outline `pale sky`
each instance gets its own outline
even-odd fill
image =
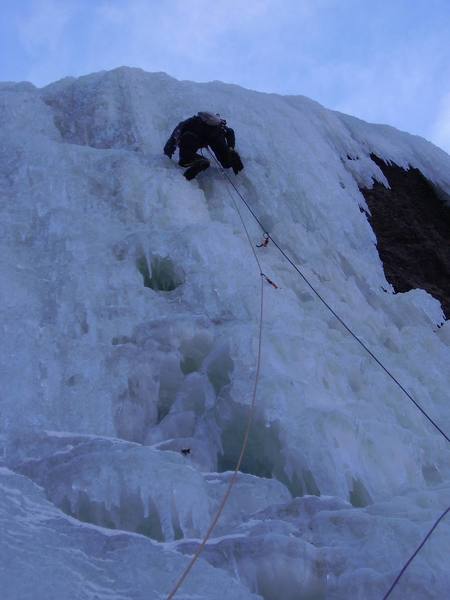
[[[219,80],[266,92],[306,95],[329,108],[342,111],[372,122],[385,123],[425,137],[450,152],[450,0],[0,0],[0,81],[31,81],[39,87],[68,75],[77,76],[124,65],[143,68],[147,71],[164,71],[176,78],[197,81]]]

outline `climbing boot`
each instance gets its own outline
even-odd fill
[[[185,166],[189,166],[183,174],[185,178],[189,181],[195,178],[198,173],[207,169],[210,165],[210,161],[204,158],[194,160],[190,165],[182,165]]]

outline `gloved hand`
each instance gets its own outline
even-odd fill
[[[238,153],[238,152],[233,149],[230,153],[231,155],[231,166],[234,173],[236,175],[242,170],[243,170],[244,166]]]
[[[171,158],[174,153],[176,149],[176,142],[171,137],[166,143],[163,150],[165,155]]]

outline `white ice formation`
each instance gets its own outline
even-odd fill
[[[260,277],[224,179],[214,166],[190,183],[160,151],[176,122],[201,110],[220,111],[235,130],[245,169],[234,181],[262,222],[332,306],[446,431],[450,431],[450,321],[444,321],[440,303],[422,289],[396,295],[386,281],[360,187],[371,187],[373,180],[389,185],[370,153],[403,167],[415,166],[444,193],[450,194],[450,157],[424,139],[330,111],[307,98],[258,93],[218,82],[197,84],[125,67],[76,79],[68,78],[40,90],[27,83],[0,83],[0,303],[3,350],[0,357],[1,410],[0,437],[0,587],[2,600],[164,600],[205,531],[228,482],[242,440],[255,373]],[[262,599],[267,600],[380,600],[400,568],[450,500],[450,447],[317,299],[271,244],[258,251],[265,271],[281,288],[266,286],[261,377],[257,398],[257,412],[241,475],[213,538],[178,594],[180,600]],[[395,598],[418,600],[447,597],[450,586],[450,523],[444,521],[400,582]],[[261,231],[243,206],[243,215],[255,243],[261,240]]]

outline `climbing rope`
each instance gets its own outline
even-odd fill
[[[204,549],[221,515],[230,495],[239,471],[247,445],[250,431],[253,420],[256,402],[256,394],[260,371],[262,334],[264,286],[263,279],[277,289],[277,285],[262,272],[261,265],[253,246],[249,233],[237,204],[229,189],[228,190],[239,216],[258,266],[261,278],[260,311],[258,342],[257,364],[251,404],[245,432],[240,454],[228,486],[216,513],[199,547],[166,600],[172,600]],[[425,417],[446,440],[450,443],[450,438],[428,414],[396,378],[336,312],[315,288],[304,274],[276,241],[267,231],[240,191],[222,167],[212,152],[208,149],[213,159],[217,165],[223,177],[227,179],[263,231],[264,241],[256,247],[266,247],[270,240],[282,255],[291,265],[317,297],[347,331],[373,359]],[[412,561],[418,554],[440,522],[450,510],[449,506],[440,516],[429,531],[424,539],[402,568],[388,591],[382,599],[387,599]]]
[[[425,537],[415,551],[402,568],[386,594],[384,595],[382,600],[387,600],[387,599],[398,583],[400,579],[410,564],[420,551],[434,531],[440,522],[450,511],[450,505],[440,516],[436,521]]]
[[[428,414],[397,379],[384,365],[353,330],[347,324],[336,312],[311,283],[305,274],[299,268],[267,231],[240,191],[212,153],[209,151],[217,165],[224,178],[226,178],[238,195],[261,228],[263,232],[265,240],[271,240],[277,249],[296,271],[316,296],[334,316],[345,329],[361,346],[403,392],[416,407],[443,437],[450,443],[450,438],[432,418]]]
[[[260,294],[260,304],[258,334],[258,342],[256,366],[256,370],[249,413],[239,456],[225,493],[207,531],[203,538],[201,543],[184,570],[166,600],[172,600],[183,583],[203,551],[208,541],[222,514],[238,475],[248,443],[249,436],[255,413],[257,388],[260,374],[262,339],[262,332],[264,301],[264,279],[274,285],[262,271],[261,265],[258,257],[253,247],[252,241],[244,220],[237,204],[230,190],[228,190],[245,232],[259,270],[261,283]]]
[[[444,438],[450,443],[450,438],[428,414],[396,378],[364,343],[335,311],[315,288],[304,274],[280,246],[267,231],[240,191],[212,153],[209,152],[216,163],[223,177],[227,179],[256,221],[262,230],[264,235],[264,241],[257,247],[266,247],[270,240],[301,277],[316,296],[342,325],[345,329],[362,347],[374,360],[400,389]],[[450,510],[450,506],[442,514],[435,523],[422,542],[401,570],[391,587],[382,600],[386,600],[398,583],[401,577],[417,554],[418,554],[439,523]]]

